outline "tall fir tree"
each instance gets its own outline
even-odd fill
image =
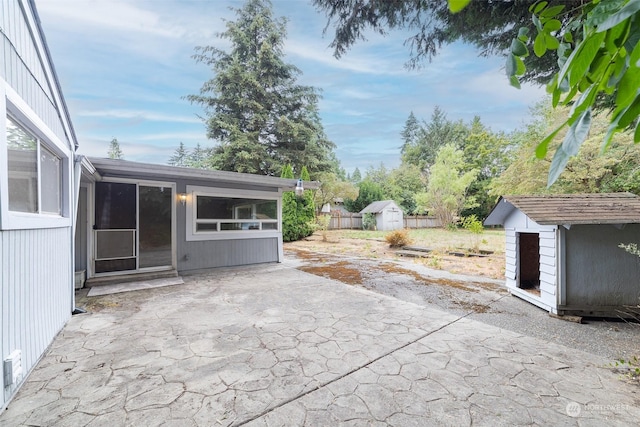
[[[174,153],[168,160],[168,164],[172,166],[176,166],[183,167],[187,166],[187,159],[189,154],[185,147],[184,143],[181,141],[179,146]]]
[[[203,149],[200,143],[197,143],[196,146],[191,153],[187,156],[186,162],[189,167],[202,169],[206,168],[207,160],[207,153],[206,149]]]
[[[119,160],[124,159],[124,155],[123,152],[120,147],[118,140],[114,137],[111,141],[109,147],[108,152],[107,154],[109,159],[115,159]]]
[[[227,22],[225,31],[217,36],[230,42],[229,52],[210,46],[196,48],[195,60],[211,67],[215,76],[204,83],[199,94],[186,97],[193,103],[202,105],[205,110],[208,137],[219,142],[211,152],[210,165],[215,169],[269,175],[279,175],[285,164],[292,164],[298,171],[305,164],[314,172],[332,169],[334,145],[325,135],[318,112],[317,104],[319,96],[315,88],[298,84],[297,79],[301,72],[296,66],[284,62],[283,48],[286,37],[286,19],[273,17],[270,2],[266,0],[248,0],[241,9],[235,9],[236,20]]]

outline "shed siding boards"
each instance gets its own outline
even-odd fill
[[[566,257],[566,263],[571,267],[566,270],[566,308],[587,309],[591,308],[597,311],[598,307],[620,307],[640,302],[640,259],[636,255],[630,254],[617,246],[621,243],[630,243],[640,241],[640,224],[627,224],[622,230],[612,226],[582,225],[575,225],[565,231]]]
[[[373,202],[366,207],[360,212],[361,214],[370,213],[375,214],[376,222],[376,229],[382,231],[402,229],[404,227],[403,212],[393,200],[386,200],[384,201],[379,201]]]
[[[558,249],[556,242],[557,226],[543,226],[538,224],[521,211],[516,209],[507,216],[504,223],[506,239],[505,252],[506,256],[505,273],[506,285],[510,292],[519,296],[535,305],[547,310],[554,311],[556,304],[557,283],[556,254]],[[539,256],[540,270],[540,295],[538,296],[519,288],[518,233],[537,233],[540,250]]]
[[[44,48],[38,36],[38,32],[35,28],[35,18],[27,12],[29,2],[25,0],[0,0],[0,23],[2,30],[0,34],[0,77],[18,94],[57,137],[64,141],[68,139],[60,118],[60,112],[56,106],[58,102],[53,95],[54,87],[48,77],[52,72],[46,61],[46,57],[43,52]]]
[[[554,313],[594,316],[611,316],[630,315],[628,307],[637,305],[640,300],[640,259],[618,247],[622,243],[637,243],[640,239],[640,197],[630,193],[604,193],[600,194],[529,196],[505,196],[500,199],[485,221],[486,225],[504,225],[506,233],[506,283],[511,293]],[[530,255],[519,249],[519,238],[527,242],[530,248],[531,239],[524,239],[521,233],[535,232],[538,236],[537,250],[539,259],[538,276],[534,278],[540,289],[539,295],[518,287],[521,270],[527,272],[533,264],[523,264],[523,260],[530,259]]]
[[[71,243],[70,230],[66,228],[51,228],[49,229],[13,230],[0,232],[0,256],[2,260],[0,271],[0,283],[2,295],[2,307],[1,330],[2,334],[1,349],[3,359],[16,349],[21,349],[24,376],[22,381],[7,388],[3,388],[2,404],[0,410],[3,410],[26,376],[36,364],[54,338],[71,316],[72,281],[70,265]]]

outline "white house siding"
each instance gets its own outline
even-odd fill
[[[565,231],[566,257],[566,295],[565,308],[578,310],[591,307],[595,309],[610,307],[620,307],[626,305],[635,305],[640,303],[640,259],[635,255],[629,254],[617,246],[621,243],[635,243],[640,242],[640,224],[628,224],[621,229],[610,225],[575,225]]]
[[[55,147],[62,160],[62,216],[38,215],[15,215],[7,210],[7,164],[0,168],[0,267],[1,323],[0,355],[3,360],[15,350],[22,350],[23,379],[26,377],[70,316],[73,309],[73,287],[72,226],[71,221],[74,199],[71,190],[73,179],[72,170],[75,141],[55,76],[32,4],[29,0],[0,0],[0,120],[4,121],[7,114],[19,114],[29,129],[43,135],[50,148]],[[3,387],[0,411],[4,409],[12,396],[20,385],[21,381],[8,387]],[[6,138],[3,133],[0,137],[0,156],[5,162]]]
[[[29,13],[25,14],[23,10],[28,9],[27,0],[0,0],[0,25],[2,30],[0,34],[0,78],[4,79],[13,90],[18,94],[57,137],[64,141],[68,139],[60,120],[60,116],[53,93],[54,89],[47,77],[48,66],[42,52],[44,48],[38,38],[33,17]]]
[[[52,340],[70,318],[72,309],[72,281],[69,257],[71,252],[71,227],[43,229],[0,231],[0,258],[2,263],[0,270],[0,285],[2,298],[1,331],[2,335],[1,352],[3,358],[18,348],[22,353],[22,364],[26,376],[46,350]],[[2,404],[0,410],[4,409],[19,384],[7,388],[3,388]]]

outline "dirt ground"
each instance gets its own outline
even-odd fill
[[[582,324],[550,317],[547,312],[521,299],[510,295],[504,285],[504,253],[500,252],[487,257],[461,257],[432,252],[425,258],[413,258],[401,257],[381,239],[356,239],[337,234],[329,235],[329,241],[324,243],[319,232],[308,239],[284,244],[286,258],[297,260],[298,268],[306,272],[346,283],[420,305],[434,308],[489,324],[605,357],[613,361],[623,359],[627,360],[640,355],[639,339],[640,329],[639,324],[617,319],[583,319]],[[447,273],[462,274],[472,277],[452,276]],[[632,381],[638,383],[637,376]]]
[[[448,254],[443,251],[436,250],[430,253],[426,253],[420,258],[412,258],[400,255],[397,249],[393,249],[382,239],[357,239],[341,237],[335,233],[328,232],[328,241],[323,241],[321,233],[317,232],[310,236],[300,241],[284,243],[285,249],[345,256],[352,256],[384,260],[399,260],[410,261],[434,269],[447,271],[456,274],[462,274],[487,277],[497,279],[503,279],[505,263],[503,253],[496,253],[482,257],[472,256],[457,256]]]

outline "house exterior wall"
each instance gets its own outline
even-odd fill
[[[47,78],[47,71],[42,64],[42,47],[38,45],[38,40],[34,41],[33,33],[38,33],[34,30],[35,24],[31,15],[23,12],[29,9],[27,0],[0,0],[0,23],[2,30],[0,34],[0,60],[0,76],[35,113],[56,136],[63,140],[67,139],[64,129],[58,114],[51,84]]]
[[[610,225],[575,225],[564,231],[566,248],[566,292],[563,309],[582,311],[599,311],[626,305],[637,305],[640,301],[640,258],[617,247],[621,243],[635,243],[640,241],[640,224],[628,224],[621,229]]]
[[[72,286],[73,280],[70,267],[71,239],[69,228],[52,228],[50,229],[0,231],[0,257],[1,261],[0,278],[2,301],[2,317],[1,326],[2,340],[0,344],[3,359],[17,349],[22,350],[22,361],[24,373],[23,380],[32,369],[46,350],[50,343],[71,316]],[[3,388],[2,405],[3,409],[22,382]]]
[[[281,208],[279,230],[274,237],[247,237],[239,239],[232,236],[227,239],[187,241],[187,206],[178,202],[176,213],[177,233],[177,268],[180,273],[194,272],[211,268],[236,266],[252,264],[282,262],[282,239]],[[226,183],[221,183],[187,180],[177,182],[177,193],[187,193],[187,186],[210,187],[214,193],[216,188],[223,189],[253,191],[252,187],[244,185],[230,185]],[[282,198],[277,188],[270,188],[261,193]]]
[[[15,350],[22,351],[23,376],[15,383],[3,388],[0,412],[4,409],[31,370],[69,318],[73,309],[73,234],[72,223],[74,199],[72,191],[75,143],[51,65],[30,0],[0,0],[0,103],[0,268],[1,322],[0,355],[3,360]],[[9,181],[6,119],[9,115],[39,138],[38,144],[52,150],[61,161],[61,215],[25,214],[9,210]],[[4,378],[4,366],[0,363],[0,369]]]
[[[559,232],[556,226],[542,226],[533,221],[523,213],[516,209],[506,218],[504,226],[506,239],[505,254],[505,273],[506,285],[510,292],[540,307],[553,312],[557,311],[558,267],[558,255],[559,248],[557,236]],[[518,233],[538,233],[539,237],[540,288],[540,295],[536,296],[519,288],[518,283],[519,266]]]

